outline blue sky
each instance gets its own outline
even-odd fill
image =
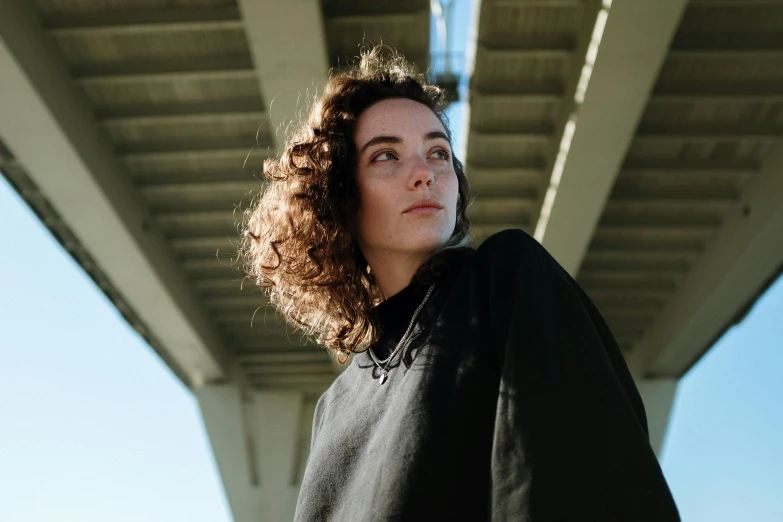
[[[0,179],[0,290],[0,520],[7,522],[203,521],[224,522],[231,519],[195,399],[139,337],[128,326],[92,282],[53,239],[1,176]],[[760,300],[742,324],[729,331],[681,381],[661,462],[685,522],[778,522],[783,520],[783,325],[783,280],[778,280]],[[464,35],[470,17],[468,0],[457,0],[453,31]],[[459,136],[462,106],[457,104],[451,115],[454,133]],[[464,51],[465,37],[452,39],[456,51]]]
[[[136,333],[132,330],[84,272],[71,259],[5,181],[0,177],[0,287],[2,291],[0,311],[0,517],[3,522],[29,522],[228,521],[230,516],[195,399]]]
[[[764,295],[742,323],[728,331],[682,380],[676,397],[662,461],[663,469],[685,521],[723,522],[736,521],[761,522],[783,522],[783,278],[779,278]]]

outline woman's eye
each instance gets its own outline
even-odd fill
[[[434,153],[435,154],[439,154],[442,156],[438,159],[446,160],[450,159],[448,158],[450,157],[448,152],[444,150],[439,150]]]
[[[374,158],[374,161],[388,161],[388,159],[394,159],[394,154],[391,152],[383,152]]]

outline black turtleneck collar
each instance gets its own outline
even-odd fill
[[[389,330],[397,328],[403,325],[407,327],[416,309],[422,302],[431,284],[430,282],[418,282],[414,280],[407,286],[375,307],[382,330]],[[434,294],[438,294],[441,287],[448,286],[453,278],[459,271],[467,254],[473,250],[465,249],[449,252],[449,260],[440,273],[433,281],[436,286]],[[434,296],[430,296],[431,302]]]
[[[428,290],[430,285],[412,282],[409,285],[376,306],[375,309],[382,327],[395,324],[405,317],[410,320],[412,314],[422,301]]]

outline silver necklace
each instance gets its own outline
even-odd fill
[[[415,321],[418,315],[430,296],[434,289],[435,284],[432,284],[429,289],[423,300],[414,313],[410,323],[406,331],[389,356],[383,360],[378,359],[370,347],[368,351],[372,359],[381,372],[380,385],[383,385],[386,381],[388,377],[388,372],[386,368],[396,355],[410,332]]]

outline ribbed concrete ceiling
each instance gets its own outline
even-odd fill
[[[470,85],[470,123],[467,146],[466,171],[477,198],[469,213],[477,242],[498,231],[508,228],[521,228],[532,234],[549,178],[549,172],[562,136],[565,119],[571,108],[574,92],[598,9],[595,2],[565,1],[522,1],[486,0],[481,4],[474,70]]]
[[[753,179],[774,147],[780,147],[783,131],[783,2],[697,1],[689,2],[589,247],[577,279],[601,308],[622,347],[629,353],[641,341],[682,284],[692,275],[692,268],[722,228],[725,219],[742,213],[745,185]],[[680,376],[695,360],[691,358],[656,370],[658,374]],[[699,353],[710,346],[697,347]]]
[[[235,0],[35,0],[35,7],[41,24],[56,46],[60,59],[89,102],[99,133],[108,136],[125,175],[155,221],[148,226],[160,232],[179,269],[184,272],[197,302],[190,303],[205,310],[228,354],[229,374],[239,366],[241,378],[256,388],[291,389],[320,392],[335,378],[335,368],[326,355],[288,330],[272,312],[261,306],[266,301],[248,280],[243,283],[232,258],[237,237],[238,205],[245,207],[260,183],[262,162],[279,142],[279,121],[270,122],[270,99],[264,98],[265,78],[257,63],[261,53],[251,48],[252,14]],[[362,2],[355,0],[324,0],[319,15],[324,37],[324,75],[330,67],[343,66],[359,54],[359,44],[385,43],[397,47],[423,71],[429,64],[429,2],[425,0]],[[286,58],[301,41],[279,41],[276,52]],[[279,118],[284,123],[297,116],[290,113]]]
[[[697,261],[705,264],[704,254],[728,217],[742,214],[744,190],[772,152],[780,148],[783,117],[783,3],[769,0],[692,0],[687,3],[651,94],[646,91],[647,103],[595,227],[584,258],[573,261],[573,273],[604,314],[627,358],[641,342],[646,353],[664,349],[659,333],[672,318],[660,316],[665,309],[678,307],[691,294],[678,295]],[[475,67],[470,89],[471,115],[466,164],[472,188],[479,194],[471,215],[478,241],[503,228],[520,227],[533,234],[550,180],[567,117],[574,109],[574,95],[601,2],[569,0],[485,0],[481,6]],[[671,363],[652,366],[650,353],[636,358],[642,373],[679,378],[715,340],[710,335]],[[598,155],[617,144],[605,143],[591,152]],[[586,132],[603,133],[607,125],[597,123]],[[609,10],[609,25],[612,21],[618,5]],[[561,219],[569,210],[560,208]]]
[[[408,61],[413,62],[420,71],[425,71],[429,67],[430,7],[428,0],[388,0],[368,2],[362,2],[355,0],[322,0],[322,6],[330,67],[342,68],[357,55],[361,44],[389,44],[402,51]]]
[[[280,61],[273,60],[255,28],[258,4],[231,0],[34,0],[35,14],[55,52],[37,55],[65,68],[93,116],[86,131],[107,139],[120,169],[92,174],[107,193],[127,184],[126,200],[140,201],[144,211],[126,212],[128,229],[136,227],[162,239],[160,244],[142,238],[139,245],[185,274],[187,290],[172,291],[182,308],[218,339],[209,343],[225,378],[237,377],[257,388],[321,391],[334,379],[335,369],[324,354],[288,333],[273,313],[264,313],[262,294],[243,281],[232,264],[237,220],[235,206],[260,185],[262,160],[280,144],[280,131],[268,111],[277,70],[297,48],[297,41],[279,42]],[[645,108],[606,200],[588,246],[574,273],[605,315],[628,357],[658,349],[663,314],[685,298],[678,294],[694,277],[694,263],[704,263],[705,250],[720,239],[727,220],[748,210],[743,203],[747,187],[779,145],[783,122],[783,4],[768,0],[690,0]],[[471,81],[466,170],[477,199],[469,211],[477,241],[507,227],[534,231],[559,149],[601,3],[596,0],[485,0],[481,5],[473,75]],[[429,65],[429,3],[425,0],[366,2],[355,0],[324,0],[313,24],[321,33],[325,69],[343,66],[363,42],[393,44],[423,70]],[[6,170],[47,223],[56,223],[53,208],[64,207],[57,193],[32,195],[34,183],[21,182],[26,163],[12,159],[13,146],[3,159]],[[658,374],[680,376],[708,344],[704,345],[655,368]],[[99,284],[127,317],[136,316],[120,296],[130,288],[113,288],[109,277]],[[167,357],[165,341],[158,348],[177,372],[183,358]],[[69,245],[88,233],[77,228]],[[149,332],[143,321],[132,321],[139,331]],[[42,180],[42,172],[30,172],[31,180]],[[85,256],[76,256],[90,273]]]

